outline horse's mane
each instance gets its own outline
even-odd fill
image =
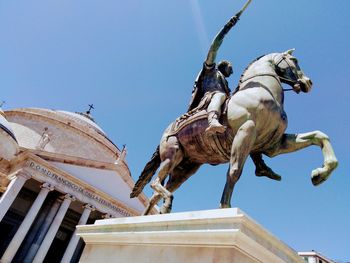
[[[246,72],[252,64],[253,64],[257,61],[261,59],[261,58],[266,56],[266,54],[262,55],[258,57],[248,64],[248,66],[246,67],[241,75],[237,86],[233,93],[233,94],[237,92],[241,83],[242,83],[242,79]]]

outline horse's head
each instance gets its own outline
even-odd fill
[[[291,85],[296,93],[302,91],[306,93],[310,91],[312,87],[312,83],[311,79],[306,76],[300,68],[298,64],[298,60],[292,55],[294,48],[287,51],[279,54],[274,58],[275,69],[282,82]]]

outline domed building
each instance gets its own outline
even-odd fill
[[[2,158],[6,160],[10,160],[15,157],[18,151],[18,145],[17,140],[11,127],[7,120],[6,121],[5,115],[2,109],[0,107],[0,144],[2,149],[1,152],[0,158]]]
[[[127,164],[124,159],[125,151],[121,150],[109,139],[105,133],[94,121],[89,112],[83,113],[75,113],[63,111],[33,108],[22,108],[0,112],[0,196],[0,248],[1,262],[78,262],[84,244],[75,234],[75,225],[94,223],[96,219],[115,217],[139,216],[147,204],[148,200],[143,194],[138,198],[130,199],[129,195],[134,183]]]

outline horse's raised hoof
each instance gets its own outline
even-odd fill
[[[320,168],[318,168],[312,171],[311,178],[312,183],[314,186],[318,186],[319,185],[328,179],[332,172],[338,165],[338,164],[337,160],[334,161],[326,163],[324,167]]]
[[[318,175],[315,176],[314,175],[311,179],[312,183],[314,186],[318,186],[319,185],[325,181],[327,180]]]
[[[330,174],[323,166],[322,168],[318,168],[312,171],[311,178],[312,184],[315,186],[317,186],[321,184],[328,179],[328,178]]]

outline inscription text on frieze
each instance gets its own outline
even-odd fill
[[[127,212],[119,208],[107,201],[97,195],[86,189],[60,176],[44,167],[39,164],[38,164],[33,161],[30,161],[27,163],[29,167],[42,174],[54,180],[60,184],[61,184],[72,189],[73,191],[78,192],[89,198],[94,200],[99,203],[125,216],[129,216],[131,215]]]

